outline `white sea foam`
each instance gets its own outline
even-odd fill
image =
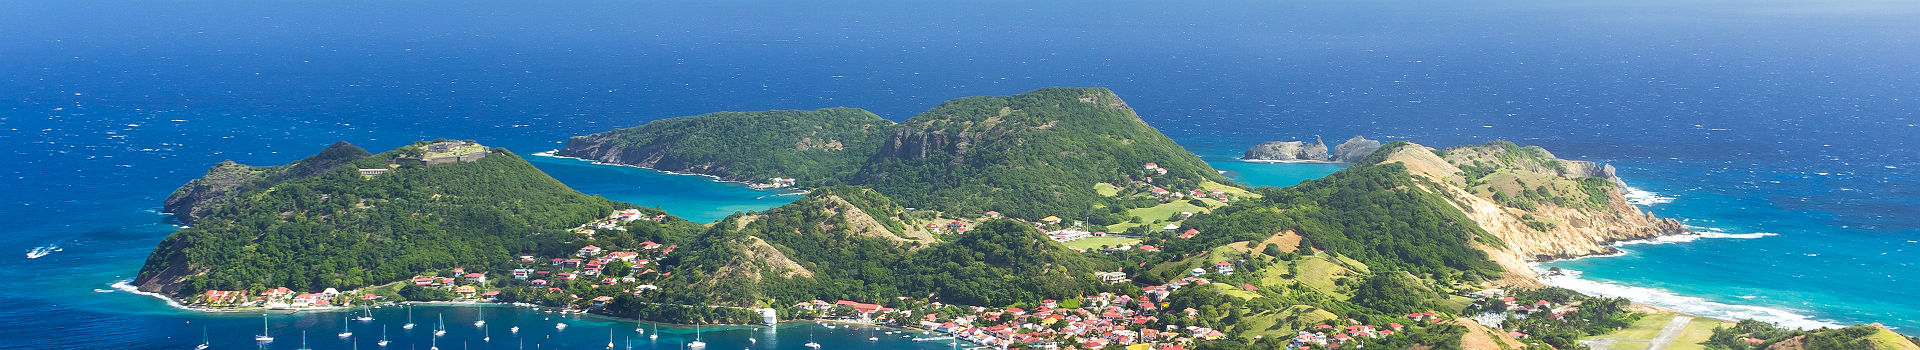
[[[1628,203],[1638,206],[1645,206],[1659,204],[1671,203],[1674,199],[1673,197],[1663,196],[1657,193],[1628,186],[1624,188],[1624,196]]]
[[[172,307],[181,309],[194,310],[193,308],[189,308],[166,296],[161,294],[142,291],[130,284],[133,279],[126,279],[117,281],[111,284],[112,288],[118,290],[140,295],[150,296],[161,300]]]
[[[1755,239],[1773,236],[1778,234],[1766,232],[1744,233],[1728,233],[1711,230],[1707,230],[1684,234],[1661,236],[1650,239],[1619,242],[1614,246],[1622,246],[1644,244],[1670,244],[1692,242],[1701,239]]]
[[[1819,319],[1784,309],[1749,305],[1726,304],[1695,297],[1680,295],[1661,289],[1621,285],[1580,278],[1580,271],[1563,270],[1565,274],[1553,276],[1543,276],[1539,279],[1547,285],[1569,289],[1591,295],[1627,298],[1636,302],[1694,315],[1726,320],[1751,319],[1778,324],[1785,327],[1804,329],[1842,327],[1839,323]]]

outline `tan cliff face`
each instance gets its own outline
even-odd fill
[[[1525,263],[1530,262],[1614,253],[1619,251],[1611,246],[1615,242],[1644,239],[1687,232],[1677,221],[1656,217],[1628,204],[1618,187],[1612,187],[1605,198],[1597,199],[1600,204],[1581,207],[1542,203],[1529,210],[1503,205],[1484,192],[1477,194],[1468,188],[1469,181],[1462,174],[1462,165],[1448,160],[1459,158],[1462,150],[1468,153],[1487,150],[1471,148],[1448,150],[1448,158],[1444,159],[1431,148],[1411,144],[1393,151],[1382,163],[1402,162],[1413,175],[1427,179],[1439,187],[1428,189],[1441,194],[1489,233],[1500,239],[1504,246],[1480,245],[1494,260],[1509,271],[1498,284],[1528,286],[1537,286],[1536,275]],[[1558,178],[1568,172],[1523,164],[1505,170],[1523,173],[1543,173]],[[1539,225],[1530,226],[1527,221],[1552,224],[1543,231]],[[1579,163],[1567,162],[1587,168],[1591,163]]]

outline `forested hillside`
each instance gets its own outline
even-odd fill
[[[732,180],[763,182],[775,177],[794,178],[800,187],[851,184],[869,186],[905,205],[970,216],[992,211],[1030,220],[1054,215],[1077,216],[1104,200],[1093,188],[1098,183],[1126,185],[1137,183],[1175,189],[1196,188],[1205,183],[1229,184],[1218,172],[1146,123],[1112,91],[1096,88],[1047,88],[1011,96],[962,98],[948,101],[897,125],[859,109],[842,108],[804,111],[727,112],[654,121],[642,126],[571,138],[559,155],[666,170],[709,174]]]
[[[401,280],[427,270],[459,267],[499,271],[509,269],[510,257],[521,254],[560,255],[576,247],[574,227],[606,216],[616,210],[637,207],[575,192],[505,149],[491,149],[483,159],[427,166],[395,159],[401,155],[421,153],[417,144],[316,171],[313,176],[260,184],[261,190],[212,208],[207,216],[162,240],[134,281],[142,290],[182,295],[210,289],[255,290],[284,286],[301,290],[346,289]],[[674,217],[658,231],[635,233],[657,239],[689,235],[701,226]],[[390,169],[379,175],[363,175],[358,169]],[[665,213],[643,208],[645,212],[656,215]]]
[[[850,177],[876,149],[894,123],[864,110],[855,108],[828,108],[808,111],[786,110],[747,112],[718,112],[695,116],[655,120],[641,126],[570,138],[558,155],[672,171],[692,172],[713,175],[727,180],[765,182],[774,177],[793,178],[799,186],[835,185]]]
[[[820,189],[800,200],[765,212],[735,216],[718,222],[690,248],[699,253],[676,260],[696,266],[704,276],[685,281],[696,288],[713,290],[714,301],[743,306],[766,300],[803,300],[816,299],[883,300],[899,296],[934,296],[937,300],[968,305],[1001,305],[1044,298],[1070,298],[1098,290],[1091,277],[1095,269],[1113,265],[1069,251],[1028,225],[1008,220],[990,221],[948,242],[897,235],[884,221],[901,218],[903,209],[875,191],[861,187],[839,186]]]
[[[1203,181],[1229,183],[1218,172],[1146,123],[1112,91],[1095,88],[1048,88],[1006,97],[971,97],[948,101],[901,124],[853,182],[869,185],[905,204],[971,216],[991,210],[1026,219],[1080,213],[1102,200],[1093,187],[1098,183],[1150,182],[1163,188],[1198,188]],[[1142,169],[1145,163],[1154,163],[1167,174]]]

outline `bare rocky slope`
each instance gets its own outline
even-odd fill
[[[1380,163],[1402,162],[1413,175],[1429,181],[1430,190],[1443,194],[1449,202],[1502,242],[1498,245],[1481,245],[1482,249],[1508,271],[1501,283],[1517,285],[1537,285],[1535,272],[1526,266],[1527,262],[1616,253],[1612,243],[1690,233],[1675,220],[1656,217],[1627,203],[1611,168],[1587,162],[1560,160],[1538,147],[1518,147],[1509,143],[1497,142],[1483,145],[1457,147],[1441,151],[1411,143],[1385,149]]]

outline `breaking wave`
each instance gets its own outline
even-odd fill
[[[1550,276],[1543,274],[1539,281],[1548,285],[1574,290],[1590,295],[1627,298],[1636,302],[1694,315],[1726,320],[1754,319],[1796,329],[1833,328],[1843,327],[1839,323],[1819,319],[1791,310],[1758,306],[1729,304],[1712,301],[1701,298],[1680,295],[1662,289],[1622,285],[1580,278],[1580,271],[1563,269],[1561,274]]]

